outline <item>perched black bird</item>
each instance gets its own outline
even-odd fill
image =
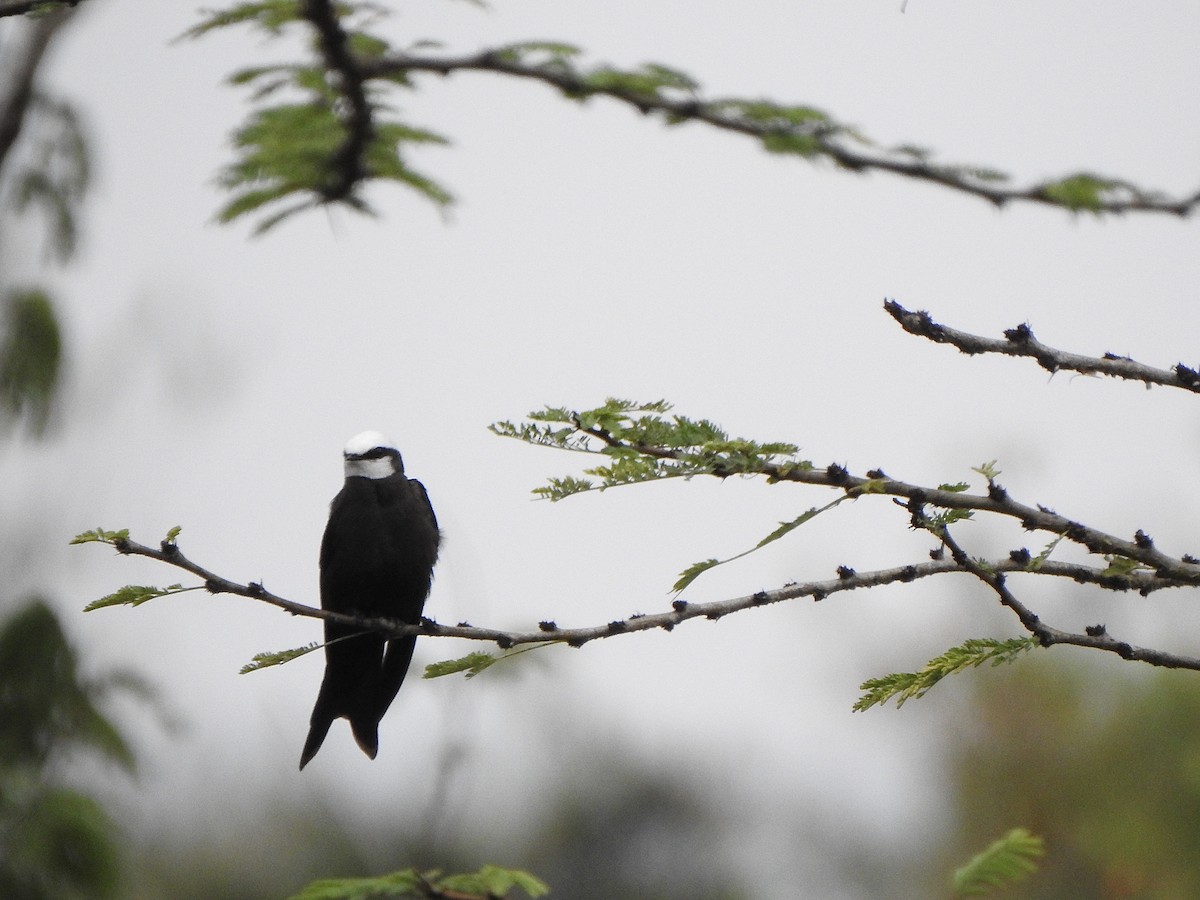
[[[320,588],[322,608],[332,611],[418,623],[430,587],[440,539],[436,518],[422,483],[406,477],[400,453],[382,434],[369,431],[353,437],[345,447],[345,484],[332,503],[320,553]],[[378,725],[399,690],[410,663],[417,637],[411,636],[386,641],[380,634],[329,621],[325,622],[326,667],[300,763],[301,770],[319,750],[334,719],[347,717],[359,747],[373,760],[378,751]]]

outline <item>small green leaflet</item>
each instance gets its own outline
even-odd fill
[[[239,670],[239,674],[245,674],[285,663],[314,651],[324,645],[317,642],[313,642],[301,647],[279,651],[258,653],[253,656],[251,662],[245,665]]]
[[[990,481],[994,480],[1002,472],[996,468],[997,460],[994,459],[984,463],[977,467],[972,467],[972,470],[982,475]]]
[[[71,545],[92,542],[112,543],[129,539],[129,529],[124,529],[117,531],[108,531],[98,528],[93,530],[84,532],[75,536],[70,542]]]
[[[705,571],[721,564],[721,560],[715,558],[712,558],[695,563],[682,572],[679,578],[672,588],[673,592],[677,593],[681,592],[685,589],[701,574]]]
[[[1150,567],[1136,560],[1126,557],[1107,553],[1104,558],[1108,564],[1101,574],[1102,576],[1119,577],[1128,576],[1140,570],[1148,570]]]
[[[426,666],[423,678],[430,679],[463,672],[468,680],[483,671],[502,658],[482,651],[476,651],[458,659],[442,661],[430,664]]]
[[[163,588],[141,585],[128,585],[111,594],[87,604],[84,609],[85,612],[112,606],[123,605],[137,606],[156,597],[198,589],[198,588],[184,588],[180,583]]]
[[[1057,181],[1041,185],[1041,194],[1071,210],[1077,211],[1082,210],[1099,211],[1107,194],[1122,186],[1119,182],[1089,174],[1080,174]]]
[[[991,893],[995,889],[1002,889],[1038,870],[1037,860],[1044,856],[1045,851],[1043,839],[1022,828],[1014,828],[973,858],[953,875],[953,889],[959,897],[979,896]]]
[[[1060,535],[1050,541],[1042,551],[1035,557],[1030,562],[1027,567],[1030,571],[1037,571],[1049,558],[1064,536]]]
[[[168,532],[164,541],[168,544],[174,544],[178,536],[182,530],[182,526],[173,526]]]

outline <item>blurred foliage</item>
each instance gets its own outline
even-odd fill
[[[23,419],[34,434],[41,434],[48,423],[59,378],[62,350],[62,340],[52,301],[42,290],[10,291],[0,299],[0,420],[18,421]]]
[[[953,874],[954,891],[959,896],[968,897],[981,896],[1001,890],[1038,870],[1037,862],[1045,853],[1044,843],[1041,838],[1031,834],[1024,828],[1014,828],[986,848]]]
[[[85,752],[133,772],[134,758],[128,743],[99,707],[112,687],[128,688],[145,694],[145,686],[125,673],[89,681],[80,675],[78,656],[66,638],[56,615],[44,602],[36,599],[8,618],[0,629],[0,897],[16,900],[99,900],[119,896],[120,856],[116,828],[98,801],[58,780],[59,763]]]
[[[70,103],[35,92],[22,129],[20,151],[16,156],[12,170],[5,173],[8,200],[14,212],[23,213],[37,209],[45,218],[47,229],[45,246],[47,255],[61,263],[68,262],[78,248],[79,238],[78,214],[92,177],[85,132],[78,113]]]
[[[1022,896],[1034,900],[1072,898],[1166,900],[1200,896],[1200,789],[1200,695],[1192,673],[1163,670],[1128,672],[1125,667],[1071,666],[1036,653],[1018,669],[1004,669],[976,682],[965,746],[953,761],[956,785],[958,855],[1018,822],[1044,838],[1047,853],[1038,875],[1022,887]]]
[[[605,764],[592,767],[587,780],[562,793],[541,830],[530,837],[528,848],[528,865],[556,891],[575,900],[610,900],[617,897],[647,900],[738,900],[756,896],[753,886],[743,885],[730,869],[734,857],[723,858],[720,849],[731,845],[727,824],[706,794],[667,770],[639,768],[611,759]],[[801,886],[796,885],[796,896],[802,896]]]
[[[486,865],[477,872],[445,876],[438,872],[421,872],[412,868],[378,877],[342,879],[323,879],[309,885],[299,893],[293,896],[292,900],[372,900],[393,897],[453,898],[457,900],[502,900],[515,890],[528,897],[541,897],[550,890],[544,883],[527,872]]]
[[[22,226],[39,216],[45,221],[45,250],[47,259],[66,264],[76,252],[79,242],[79,211],[92,177],[84,129],[73,105],[34,90],[22,122],[15,153],[5,154],[0,172],[0,208]],[[43,285],[14,286],[6,274],[0,271],[0,426],[24,425],[35,437],[43,434],[50,420],[62,369],[63,341],[54,299]],[[0,109],[5,100],[0,86]]]
[[[470,893],[500,885],[515,900],[544,882],[550,889],[549,897],[654,900],[745,900],[758,894],[752,887],[741,887],[735,870],[736,838],[701,778],[608,754],[594,755],[596,741],[580,736],[581,756],[570,777],[513,811],[506,827],[480,836],[414,823],[410,816],[367,822],[353,816],[354,797],[340,798],[337,808],[289,795],[282,785],[265,785],[261,820],[229,815],[211,839],[199,838],[182,820],[175,835],[154,834],[136,851],[142,867],[131,897],[137,900],[275,900],[285,896],[325,896],[316,892],[371,888],[406,889],[417,872],[471,873],[463,876],[440,875],[430,881]],[[500,856],[506,867],[480,866],[480,860]],[[399,866],[416,867],[390,876],[369,877]]]

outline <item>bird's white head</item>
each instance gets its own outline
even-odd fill
[[[347,443],[344,450],[345,477],[363,477],[371,479],[381,479],[389,477],[398,472],[403,474],[403,464],[399,451],[389,439],[377,431],[365,431],[354,436]]]

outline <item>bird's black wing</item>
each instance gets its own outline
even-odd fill
[[[324,609],[348,614],[383,615],[376,598],[385,593],[391,578],[386,564],[391,554],[376,493],[368,479],[349,479],[331,505],[329,521],[323,537],[320,556],[321,603]],[[385,643],[381,635],[350,625],[325,621],[325,673],[310,722],[310,732],[302,755],[301,768],[317,753],[333,720],[343,716],[350,720],[360,747],[373,759],[377,751],[375,703]]]
[[[391,614],[407,623],[418,623],[431,585],[433,567],[436,561],[440,543],[440,535],[434,510],[423,485],[415,479],[407,479],[402,515],[397,517],[397,542],[403,549],[402,557],[404,565],[400,580],[397,609]],[[380,720],[392,703],[406,676],[415,647],[416,635],[389,640],[380,676],[376,698],[376,721]]]

